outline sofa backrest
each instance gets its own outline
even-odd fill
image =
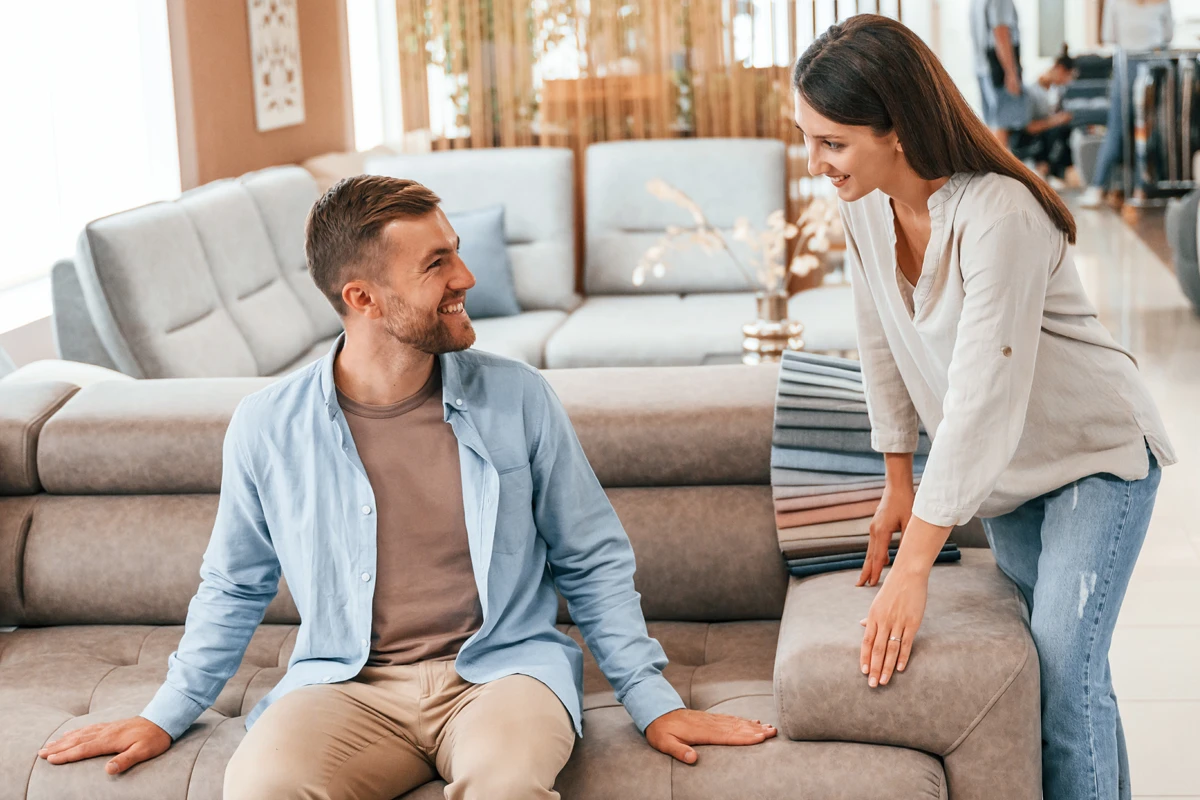
[[[9,424],[0,414],[0,471],[19,472],[18,480],[0,482],[0,625],[107,624],[180,624],[198,584],[198,570],[217,510],[223,434],[241,397],[268,384],[267,379],[234,379],[132,381],[93,385],[74,393],[74,387],[24,388],[21,403],[0,383],[0,408],[25,409]],[[627,530],[639,559],[636,580],[648,619],[715,620],[778,618],[788,583],[776,540],[769,480],[769,459],[776,371],[770,367],[723,366],[686,368],[552,371],[546,373],[570,415],[584,449]],[[268,612],[267,622],[296,622],[296,612],[285,587]]]
[[[369,157],[366,161],[367,173],[416,180],[438,194],[446,212],[466,211],[497,205],[505,207],[505,230],[517,299],[523,310],[552,309],[570,311],[580,303],[575,287],[574,159],[570,149],[528,147],[445,151],[423,154]]]
[[[706,139],[611,142],[592,145],[586,150],[586,237],[585,286],[587,295],[650,293],[688,293],[744,291],[753,289],[726,251],[718,250],[708,253],[695,243],[682,250],[668,250],[663,262],[669,267],[662,277],[649,276],[641,287],[633,285],[632,275],[644,253],[661,239],[669,226],[692,227],[696,222],[688,211],[651,194],[645,186],[653,179],[660,179],[683,192],[694,201],[710,223],[723,232],[744,265],[753,255],[746,246],[731,239],[736,219],[744,216],[754,227],[762,229],[770,212],[786,209],[786,164],[784,144],[776,139]]]
[[[306,285],[297,279],[295,264],[296,247],[303,253],[304,216],[317,196],[315,182],[299,167],[281,167],[233,180],[218,181],[185,193],[180,199],[141,207],[90,222],[79,237],[76,264],[81,289],[96,331],[117,368],[136,377],[256,376],[277,372],[338,330],[337,317],[309,279]]]

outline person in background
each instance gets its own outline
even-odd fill
[[[1072,160],[1069,142],[1071,114],[1057,109],[1058,102],[1054,89],[1068,84],[1075,78],[1075,63],[1065,46],[1051,68],[1025,87],[1025,94],[1029,104],[1031,120],[1024,128],[1011,137],[1012,152],[1020,159],[1033,162],[1039,174],[1047,178],[1053,189],[1060,190],[1065,187],[1064,178]]]
[[[1010,131],[1022,130],[1029,121],[1027,104],[1022,96],[1022,90],[1019,57],[1019,36],[1017,12],[1013,0],[971,0],[970,15],[970,27],[975,54],[976,72],[979,81],[984,121],[1001,144],[1008,147]]]
[[[1118,50],[1137,51],[1168,47],[1174,35],[1174,21],[1169,0],[1106,0],[1101,35],[1102,43],[1115,45]],[[1121,97],[1121,80],[1115,69],[1115,62],[1110,95],[1110,104],[1105,137],[1099,153],[1095,171],[1090,184],[1079,201],[1083,208],[1097,208],[1102,204],[1113,166],[1121,160],[1124,140],[1124,121],[1128,115],[1128,103]]]

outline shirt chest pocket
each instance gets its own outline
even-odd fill
[[[532,547],[536,532],[532,511],[532,477],[529,462],[499,470],[499,494],[497,500],[497,511],[495,533],[493,551],[507,554],[522,553]]]

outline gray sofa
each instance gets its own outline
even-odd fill
[[[728,229],[739,214],[761,223],[769,212],[785,206],[783,145],[771,140],[715,139],[595,145],[588,152],[586,270],[586,300],[575,293],[574,162],[569,149],[521,148],[458,151],[367,159],[367,171],[422,180],[439,194],[448,212],[504,204],[509,252],[520,315],[476,320],[477,347],[542,367],[684,365],[737,360],[741,346],[741,325],[753,318],[754,301],[737,269],[721,254],[707,256],[698,248],[673,254],[675,265],[665,278],[634,288],[631,277],[639,255],[671,224],[687,223],[688,215],[646,193],[646,180],[660,176],[692,194],[720,227]],[[114,368],[132,376],[153,378],[275,376],[292,370],[324,352],[340,323],[306,273],[303,247],[305,215],[318,194],[315,180],[300,167],[280,167],[216,182],[185,193],[178,201],[155,203],[88,223],[80,237],[76,259],[56,264],[53,274],[57,344],[62,358]],[[804,291],[791,301],[793,315],[807,323],[806,342],[812,351],[843,351],[855,349],[849,286]]]
[[[634,545],[644,615],[672,661],[665,673],[690,707],[771,721],[781,736],[751,749],[701,747],[699,763],[686,767],[646,746],[589,655],[584,679],[585,731],[557,785],[571,800],[676,800],[874,798],[1030,799],[1041,796],[1038,664],[1018,591],[999,571],[978,537],[963,536],[963,563],[934,568],[927,616],[909,669],[886,688],[869,690],[857,668],[860,626],[876,590],[854,587],[851,573],[789,580],[777,546],[768,478],[775,372],[771,367],[718,366],[670,369],[563,370],[547,373]],[[131,800],[216,800],[225,765],[244,734],[243,716],[282,676],[297,634],[297,612],[284,585],[217,703],[163,756],[114,778],[103,773],[103,758],[57,768],[35,758],[40,745],[75,727],[136,714],[158,687],[179,637],[218,504],[222,436],[236,402],[269,379],[111,381],[79,389],[65,383],[0,384],[0,626],[20,626],[0,637],[0,800],[121,797]],[[408,795],[424,800],[442,797],[435,782]],[[562,628],[579,638],[562,608]]]
[[[1192,191],[1183,197],[1169,201],[1165,220],[1167,240],[1172,253],[1173,267],[1182,291],[1192,304],[1194,311],[1200,316],[1200,249],[1198,245],[1198,219],[1200,215],[1200,191]]]

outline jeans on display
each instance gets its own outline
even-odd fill
[[[1109,667],[1108,654],[1117,617],[1150,520],[1162,470],[1149,452],[1150,472],[1144,480],[1126,481],[1109,474],[1094,475],[1027,502],[1009,514],[983,521],[987,537],[1001,570],[1017,584],[1030,610],[1032,636],[1039,652],[1042,700],[1043,794],[1054,800],[1128,800],[1131,796],[1127,751]]]

